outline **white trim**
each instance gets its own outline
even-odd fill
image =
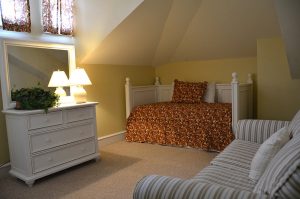
[[[100,146],[101,147],[121,141],[125,139],[125,134],[126,130],[122,131],[112,134],[106,136],[98,137],[98,139]]]
[[[13,40],[6,40],[0,39],[0,53],[1,75],[2,99],[3,99],[3,108],[4,110],[11,109],[15,107],[15,102],[11,102],[11,89],[9,73],[8,60],[8,46],[19,46],[24,47],[41,48],[59,50],[65,50],[68,52],[69,74],[69,76],[76,67],[75,45],[59,44],[60,43],[39,42],[35,42],[17,39]],[[72,93],[72,86],[71,88],[71,95]]]
[[[9,162],[7,163],[6,163],[0,166],[0,169],[6,167],[10,166],[10,162]]]

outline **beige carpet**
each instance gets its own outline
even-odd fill
[[[147,144],[133,143],[128,143],[123,141],[101,148],[101,158],[98,162],[92,161],[71,168],[44,178],[37,180],[32,188],[27,187],[24,182],[8,175],[9,167],[0,169],[0,199],[48,199],[52,198],[59,199],[94,199],[128,199],[132,198],[133,189],[137,181],[145,175],[154,174],[173,176],[184,178],[189,178],[195,175],[199,170],[208,165],[211,159],[215,157],[216,153],[210,153],[199,150]]]

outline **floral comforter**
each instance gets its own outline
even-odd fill
[[[234,138],[231,126],[231,104],[225,103],[182,103],[164,102],[162,103],[148,104],[139,106],[134,109],[127,120],[126,135],[126,141],[133,142],[138,142],[155,143],[165,145],[199,148],[210,151],[222,151]]]

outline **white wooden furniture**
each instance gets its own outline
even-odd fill
[[[15,110],[4,110],[3,113],[5,113],[11,165],[10,174],[25,181],[31,187],[35,180],[42,177],[78,164],[93,159],[98,159],[99,155],[98,148],[98,143],[96,129],[96,119],[95,110],[96,102],[85,103],[49,109],[47,114],[42,110],[27,111]]]
[[[223,103],[232,103],[232,126],[234,130],[239,119],[253,118],[253,84],[252,75],[248,73],[248,78],[247,83],[240,84],[238,80],[238,75],[234,72],[232,75],[232,82],[227,84],[216,84],[216,92],[215,94],[216,102]],[[129,78],[126,78],[125,90],[126,106],[126,118],[130,115],[131,110],[136,106],[144,104],[160,102],[171,101],[173,93],[173,85],[160,85],[159,79],[160,78],[156,77],[155,85],[143,86],[132,86]]]
[[[1,75],[1,84],[2,92],[3,108],[4,110],[9,109],[13,109],[15,106],[15,102],[11,100],[11,90],[16,82],[11,82],[12,78],[10,76],[11,67],[9,64],[9,47],[18,47],[38,50],[39,49],[41,50],[39,55],[43,55],[42,51],[46,49],[55,51],[56,56],[59,55],[59,52],[66,52],[68,56],[68,60],[67,60],[69,72],[67,74],[69,76],[76,67],[75,52],[75,48],[73,45],[69,45],[53,43],[45,43],[33,41],[11,40],[0,40],[0,53]],[[34,76],[38,74],[41,75],[40,73],[46,71],[45,68],[39,68],[39,65],[35,65],[35,66],[27,68],[27,71],[31,71],[31,74]],[[49,79],[46,81],[49,82],[51,75],[53,71],[49,71]],[[26,65],[26,63],[19,64],[22,66]],[[39,59],[43,60],[43,56]],[[24,84],[29,80],[27,79]],[[71,92],[73,89],[71,86]],[[57,57],[60,59],[62,57]],[[31,86],[37,86],[36,85]],[[56,70],[59,68],[55,69]]]
[[[30,187],[34,182],[37,179],[56,172],[92,159],[98,159],[99,155],[98,148],[95,107],[97,103],[93,102],[78,104],[71,104],[55,108],[51,108],[47,114],[42,110],[23,111],[14,109],[16,103],[11,98],[11,89],[15,83],[11,77],[12,65],[9,64],[9,49],[14,48],[25,48],[17,59],[22,67],[26,65],[26,71],[32,75],[36,75],[40,76],[45,72],[49,71],[49,78],[44,80],[48,82],[53,71],[50,62],[45,62],[45,57],[49,57],[48,53],[42,53],[46,50],[52,50],[51,55],[59,59],[62,59],[61,55],[67,53],[67,60],[63,57],[62,63],[66,63],[70,75],[75,68],[75,47],[72,45],[68,45],[52,43],[43,43],[35,41],[9,40],[0,40],[1,83],[3,103],[3,113],[5,114],[11,166],[10,173],[18,178],[24,180]],[[39,58],[39,64],[30,65],[20,58],[26,54],[27,50],[31,52],[36,52]],[[18,73],[18,77],[26,82],[20,83],[23,87],[31,78],[24,78]],[[64,101],[69,102],[71,96]],[[40,67],[41,64],[45,64],[44,68]],[[71,88],[71,95],[73,89]]]

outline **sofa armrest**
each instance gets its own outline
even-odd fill
[[[213,184],[200,183],[196,180],[185,180],[177,178],[169,177],[165,176],[149,175],[151,176],[146,176],[139,181],[136,186],[133,195],[133,199],[195,199],[208,199],[212,198],[217,199],[229,198],[234,199],[263,198],[267,198],[267,196],[250,192],[249,191],[237,190],[232,188],[224,187]]]
[[[262,143],[274,133],[281,128],[285,126],[288,126],[289,122],[289,121],[268,120],[259,120],[248,119],[244,120],[240,120],[238,121],[236,130],[235,134],[235,138],[237,139],[254,142],[261,144]]]

